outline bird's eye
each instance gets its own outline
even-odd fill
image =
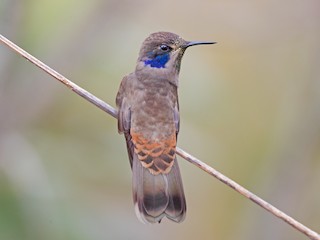
[[[160,49],[164,52],[166,52],[170,50],[170,47],[164,44],[160,46]]]

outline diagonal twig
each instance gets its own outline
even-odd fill
[[[209,174],[213,176],[239,193],[274,215],[287,223],[297,230],[309,237],[312,240],[320,240],[320,235],[316,232],[312,230],[267,202],[232,180],[210,166],[201,161],[195,157],[191,155],[182,149],[177,147],[176,151],[178,155],[190,162]],[[45,64],[13,43],[9,40],[0,34],[0,41],[38,67],[65,85],[70,89],[79,95],[99,108],[117,119],[117,110],[111,106],[84,89],[75,84],[62,75]]]

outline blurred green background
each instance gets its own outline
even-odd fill
[[[320,231],[320,37],[320,4],[318,0],[208,1],[167,0],[157,1],[138,0],[134,1],[98,0],[87,1],[65,0],[0,0],[0,33],[89,91],[114,106],[115,97],[122,77],[133,70],[141,42],[152,32],[163,30],[175,32],[188,40],[216,40],[218,45],[197,47],[187,50],[182,65],[179,91],[181,114],[180,146],[316,231]],[[187,219],[180,225],[165,220],[159,225],[142,225],[134,214],[131,192],[131,174],[123,137],[117,134],[116,120],[85,101],[39,69],[1,44],[0,55],[0,240],[48,240],[65,239],[69,240],[136,239],[215,239],[234,240],[306,239],[306,237],[218,181],[182,159],[179,160],[188,204]]]

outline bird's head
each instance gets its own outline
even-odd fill
[[[177,85],[179,71],[180,71],[181,60],[183,55],[185,51],[188,47],[203,44],[214,44],[215,42],[187,41],[183,39],[179,36],[173,33],[167,32],[157,32],[152,34],[145,39],[140,50],[139,57],[137,63],[136,72],[147,77],[155,79],[168,79],[174,81]]]

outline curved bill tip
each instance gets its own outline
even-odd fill
[[[218,42],[215,42],[201,41],[191,41],[187,42],[184,46],[186,48],[191,46],[200,45],[215,44]]]

